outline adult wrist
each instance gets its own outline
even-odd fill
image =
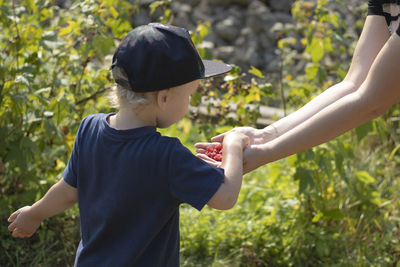
[[[263,140],[269,141],[270,140],[279,136],[279,133],[277,128],[272,124],[262,129],[262,136]]]

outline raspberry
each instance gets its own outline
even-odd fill
[[[220,151],[222,150],[222,144],[218,144],[215,146],[215,150]]]
[[[217,154],[213,159],[217,161],[222,161],[222,155],[218,154]]]
[[[221,144],[217,144],[215,147],[209,146],[206,149],[206,156],[207,156],[217,161],[222,161],[222,146]]]

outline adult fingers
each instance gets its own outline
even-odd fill
[[[224,138],[225,134],[229,132],[226,132],[211,138],[211,141],[214,142],[222,143]]]
[[[198,142],[200,143],[195,143],[194,147],[195,146],[197,148],[207,149],[207,147],[211,146],[213,147],[217,145],[218,144],[220,144],[220,142]]]
[[[194,146],[199,149],[205,149],[212,143],[202,142],[198,142],[200,143],[195,143]]]
[[[202,148],[198,148],[197,150],[196,148],[196,152],[200,154],[205,154],[206,152],[206,150]]]
[[[199,153],[204,153],[206,152],[208,147],[210,147],[210,146],[214,148],[217,145],[222,143],[216,142],[212,142],[214,143],[197,143],[194,145],[197,150],[195,151]]]

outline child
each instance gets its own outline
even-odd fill
[[[156,127],[165,128],[179,121],[187,112],[190,96],[197,88],[201,79],[229,72],[231,66],[218,62],[201,60],[187,30],[169,25],[152,23],[133,30],[122,40],[113,57],[112,70],[117,86],[116,97],[119,101],[118,113],[91,115],[83,119],[77,133],[72,153],[62,179],[49,189],[43,198],[31,206],[23,207],[12,214],[8,220],[13,237],[30,237],[37,229],[43,220],[65,210],[78,201],[80,212],[82,239],[78,247],[75,262],[75,266],[179,266],[179,204],[188,203],[200,211],[206,203],[214,209],[228,209],[234,206],[241,186],[242,176],[242,153],[249,140],[245,135],[234,132],[224,137],[222,168],[215,168],[195,156],[176,139],[162,136],[156,131]]]

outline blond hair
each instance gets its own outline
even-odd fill
[[[131,88],[129,84],[127,76],[124,70],[117,66],[112,67],[112,74],[115,81],[119,81],[113,86],[109,95],[109,99],[113,107],[117,108],[121,108],[121,106],[126,105],[131,105],[135,109],[143,105],[149,104],[154,100],[155,92],[146,93],[142,93],[134,92]]]

